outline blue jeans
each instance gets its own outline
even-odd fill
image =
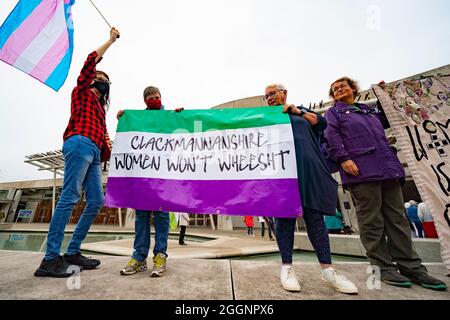
[[[150,246],[151,231],[150,230],[150,217],[151,211],[143,211],[137,210],[135,218],[135,233],[134,250],[132,257],[140,262],[144,260],[148,257]],[[169,213],[157,211],[153,211],[155,228],[155,243],[153,252],[155,256],[159,253],[164,253],[167,257],[167,249],[169,232],[170,222],[170,218]]]
[[[424,238],[423,231],[423,226],[421,222],[420,221],[418,222],[413,222],[414,225],[417,230],[417,236],[420,238]]]
[[[96,217],[104,202],[104,197],[101,178],[101,173],[100,150],[96,144],[88,138],[80,135],[75,135],[65,140],[62,151],[63,151],[65,162],[64,182],[62,192],[51,221],[48,234],[47,247],[44,260],[49,261],[59,256],[62,242],[64,238],[64,231],[72,213],[74,207],[78,202],[81,196],[83,187],[86,194],[86,206],[77,224],[67,250],[67,255],[73,255],[79,252],[82,241],[84,240],[93,221]]]

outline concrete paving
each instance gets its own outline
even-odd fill
[[[259,254],[274,253],[278,252],[278,247],[275,241],[271,241],[253,238],[234,237],[215,234],[209,234],[209,241],[202,242],[185,240],[188,246],[180,246],[177,240],[168,240],[168,254],[173,259],[188,259],[192,258],[213,259]],[[88,243],[82,245],[81,249],[87,251],[98,253],[118,255],[128,256],[132,255],[134,239],[124,239],[122,240]],[[199,237],[205,235],[201,233],[192,232],[186,235]],[[151,242],[153,247],[154,241],[152,237]]]
[[[368,273],[367,273],[368,263],[335,263],[336,269],[357,285],[359,291],[359,295],[350,295],[342,294],[322,282],[320,278],[320,266],[315,263],[293,263],[302,289],[300,293],[290,293],[282,289],[279,280],[279,264],[272,262],[265,262],[231,261],[235,296],[236,300],[423,300],[450,300],[450,293],[433,291],[416,286],[409,288],[399,288],[380,283],[380,289],[369,290],[367,286]],[[450,278],[446,276],[446,268],[442,265],[427,265],[429,272],[450,285]]]
[[[169,261],[166,276],[159,278],[149,278],[149,272],[144,272],[129,276],[120,276],[119,271],[129,262],[127,257],[101,256],[101,267],[95,270],[84,271],[79,274],[79,289],[77,289],[77,278],[58,279],[52,278],[37,278],[32,275],[39,265],[43,255],[40,253],[20,252],[15,253],[0,251],[0,300],[11,299],[91,300],[139,300],[143,299],[156,300],[182,300],[186,299],[199,300],[231,300],[233,296],[231,280],[230,262],[226,260],[183,260],[183,262]]]
[[[381,289],[370,290],[366,287],[368,263],[336,263],[337,269],[357,284],[361,294],[354,296],[342,295],[320,281],[320,266],[316,263],[295,262],[294,265],[302,286],[302,293],[288,293],[281,288],[279,277],[280,261],[258,261],[218,260],[214,259],[256,254],[279,252],[276,243],[260,237],[247,237],[244,230],[225,231],[188,227],[188,235],[204,237],[212,239],[204,242],[187,241],[188,246],[179,246],[177,240],[169,240],[169,254],[167,275],[161,278],[150,278],[148,272],[125,277],[119,275],[119,271],[125,266],[132,251],[133,239],[129,239],[94,243],[85,243],[82,248],[102,254],[111,254],[120,256],[100,256],[102,263],[100,269],[82,272],[79,278],[60,279],[46,278],[36,278],[32,275],[42,259],[43,253],[15,251],[0,251],[0,300],[9,299],[65,299],[76,300],[81,299],[96,300],[100,299],[113,300],[119,299],[180,300],[343,300],[351,299],[364,300],[401,300],[405,299],[420,300],[450,300],[450,292],[436,292],[415,286],[409,290],[390,286],[381,283]],[[330,236],[333,251],[344,250],[363,254],[358,236]],[[1,227],[6,231],[48,231],[48,224],[15,224]],[[450,278],[446,276],[448,271],[442,263],[426,264],[431,273],[450,285]],[[118,233],[135,234],[133,229],[94,225],[89,232]],[[296,248],[307,249],[310,245],[305,233],[296,233]],[[72,231],[74,226],[68,224],[67,231]],[[430,251],[430,243],[423,242]],[[76,289],[77,282],[80,281],[80,289]]]
[[[151,278],[148,271],[130,276],[120,276],[119,271],[128,262],[128,257],[100,256],[102,263],[99,269],[81,272],[80,276],[66,279],[37,278],[32,275],[42,259],[43,253],[0,251],[0,300],[10,299],[17,300],[27,299],[92,300],[124,300],[128,299],[139,300],[310,300],[362,299],[381,300],[450,300],[450,293],[432,291],[415,286],[409,289],[398,288],[381,284],[381,289],[370,290],[366,287],[368,263],[337,263],[337,268],[356,283],[360,291],[359,295],[351,296],[338,293],[321,282],[318,263],[293,263],[302,285],[302,293],[289,293],[282,289],[279,280],[279,263],[271,261],[266,262],[192,259],[168,259],[167,275],[161,278]],[[447,270],[443,264],[429,264],[427,266],[431,273],[450,285],[450,278],[446,277]]]

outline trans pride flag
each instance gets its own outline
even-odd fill
[[[106,206],[171,212],[187,212],[195,214],[209,214],[267,216],[293,218],[301,215],[302,211],[297,173],[296,156],[293,132],[289,116],[281,112],[281,107],[264,107],[260,108],[209,110],[186,110],[180,113],[169,111],[127,110],[119,121],[111,158],[106,189]]]
[[[72,59],[73,47],[73,26],[71,14],[71,7],[76,0],[20,0],[14,9],[0,28],[0,59],[33,77],[57,91],[61,88],[67,77]]]

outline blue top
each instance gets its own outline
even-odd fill
[[[300,116],[291,114],[290,115],[294,138],[299,186],[300,194],[303,207],[315,210],[327,215],[335,215],[337,199],[337,190],[338,184],[332,177],[328,169],[320,150],[319,135],[327,127],[327,122],[324,117],[316,113],[319,123],[312,127],[307,120]],[[303,107],[298,107],[305,112],[313,112]]]

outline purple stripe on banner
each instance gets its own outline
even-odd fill
[[[53,17],[58,6],[58,1],[45,0],[41,3],[30,15],[15,31],[9,38],[3,47],[0,51],[0,56],[8,62],[13,65],[26,48],[28,47],[33,40],[46,26]]]
[[[198,180],[194,181],[139,178],[121,178],[109,177],[107,182],[106,203],[107,207],[129,208],[145,210],[185,212],[196,214],[216,214],[246,216],[266,216],[288,218],[293,218],[302,215],[299,189],[297,179],[217,181],[204,181]]]
[[[30,75],[44,82],[45,82],[66,54],[69,47],[69,41],[67,31],[64,30],[50,50],[43,57],[32,71]]]

